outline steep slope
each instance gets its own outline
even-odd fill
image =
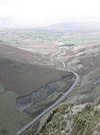
[[[41,66],[38,64],[33,64],[34,62],[34,53],[32,53],[25,51],[21,50],[6,44],[6,43],[0,45],[0,115],[0,134],[3,134],[8,135],[8,134],[12,135],[25,125],[30,121],[33,119],[26,113],[28,112],[21,114],[16,108],[16,100],[18,97],[27,95],[33,92],[38,90],[38,88],[42,87],[49,83],[57,80],[59,81],[63,75],[70,76],[71,74],[67,72],[61,70],[57,70],[51,67],[50,69],[48,66]],[[49,98],[49,103],[46,102],[47,101],[43,101],[42,105],[40,103],[36,109],[39,109],[39,111],[38,110],[34,110],[34,108],[28,108],[34,111],[38,111],[37,115],[41,111],[41,107],[43,107],[42,109],[45,109],[45,107],[48,107],[48,104],[50,105],[52,101],[52,96],[53,98],[54,99],[60,96],[55,93],[55,94],[50,97],[47,95],[48,96],[46,100],[48,101]],[[72,84],[74,82],[73,77],[69,80]],[[47,103],[45,106],[44,103]],[[30,61],[31,59],[31,63],[30,65]],[[33,112],[32,116],[34,114]]]
[[[98,43],[93,43],[89,42],[92,44],[82,44],[79,46],[72,48],[71,47],[68,51],[67,49],[66,51],[62,58],[63,58],[68,66],[69,67],[75,71],[79,73],[80,76],[84,76],[100,67],[100,44]]]
[[[68,51],[67,49],[66,52],[64,56],[61,58],[65,60],[67,65],[67,66],[76,72],[80,75],[80,81],[76,87],[74,88],[72,94],[71,92],[68,98],[67,96],[66,102],[71,101],[74,103],[82,104],[80,103],[90,102],[97,98],[99,95],[100,97],[100,44],[94,43],[90,43],[92,44],[85,44],[72,48],[71,47]]]
[[[55,110],[50,115],[46,121],[44,125],[40,131],[38,135],[53,135],[51,134],[60,135],[93,135],[99,135],[100,133],[100,97],[93,103],[86,103],[81,105],[69,104],[65,104],[59,107]]]
[[[45,86],[48,83],[52,81],[58,80],[62,77],[60,76],[70,74],[64,71],[53,69],[52,67],[35,65],[36,64],[30,64],[31,59],[33,62],[34,63],[35,60],[34,59],[35,54],[30,52],[21,50],[17,48],[5,45],[0,45],[0,81],[4,86],[6,90],[14,91],[16,93],[21,96],[29,94],[41,87]],[[40,61],[38,64],[41,63]],[[38,57],[38,55],[36,56]],[[36,58],[38,59],[40,58]]]
[[[33,65],[28,64],[20,63],[16,61],[2,57],[0,57],[0,81],[4,86],[6,90],[13,91],[19,95],[26,95],[31,93],[39,88],[44,86],[49,82],[54,81],[61,78],[61,76],[67,74],[66,72],[58,70],[52,69],[45,67]]]
[[[43,54],[35,52],[33,53],[29,51],[22,50],[12,46],[6,42],[2,41],[0,41],[0,55],[6,57],[7,58],[11,58],[9,59],[15,60],[19,62],[31,64],[38,64],[36,65],[41,64],[42,64],[42,65],[48,61],[50,60],[48,58],[44,58],[43,60],[42,55]]]

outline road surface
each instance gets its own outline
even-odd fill
[[[64,68],[68,71],[72,73],[76,76],[76,80],[75,81],[69,89],[65,92],[63,96],[59,98],[56,102],[49,107],[39,115],[30,122],[24,127],[15,134],[16,135],[20,135],[22,133],[28,128],[41,117],[46,113],[52,109],[53,108],[65,98],[72,90],[75,86],[79,80],[79,78],[78,74],[77,74],[73,71],[68,68],[63,60],[60,59],[60,55],[61,57],[65,52],[65,50],[57,56],[57,60],[62,63]]]

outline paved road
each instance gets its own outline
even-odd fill
[[[67,90],[61,98],[60,98],[53,104],[44,111],[39,115],[35,118],[29,123],[15,134],[15,135],[19,135],[23,132],[28,128],[41,117],[46,113],[53,108],[65,98],[72,90],[75,86],[79,80],[79,78],[78,74],[77,74],[73,71],[68,68],[67,67],[64,61],[60,59],[60,56],[64,54],[66,50],[65,50],[57,56],[57,60],[62,63],[64,68],[68,71],[72,73],[76,76],[76,79],[72,86]]]

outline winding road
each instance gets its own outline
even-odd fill
[[[64,50],[64,51],[60,53],[57,57],[57,60],[62,63],[64,68],[68,71],[72,73],[76,76],[76,79],[72,86],[65,92],[63,96],[59,98],[56,102],[49,107],[39,115],[30,122],[24,127],[16,133],[14,134],[16,135],[20,135],[22,133],[28,128],[41,117],[46,113],[52,109],[53,108],[65,98],[72,90],[75,86],[79,80],[79,78],[78,74],[68,68],[63,60],[60,59],[60,55],[61,57],[65,52],[67,50]]]

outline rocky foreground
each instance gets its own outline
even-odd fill
[[[38,134],[39,135],[100,135],[100,96],[97,100],[92,103],[87,103],[80,105],[69,104],[65,104],[59,107],[55,110],[50,115],[43,126],[42,127]]]

